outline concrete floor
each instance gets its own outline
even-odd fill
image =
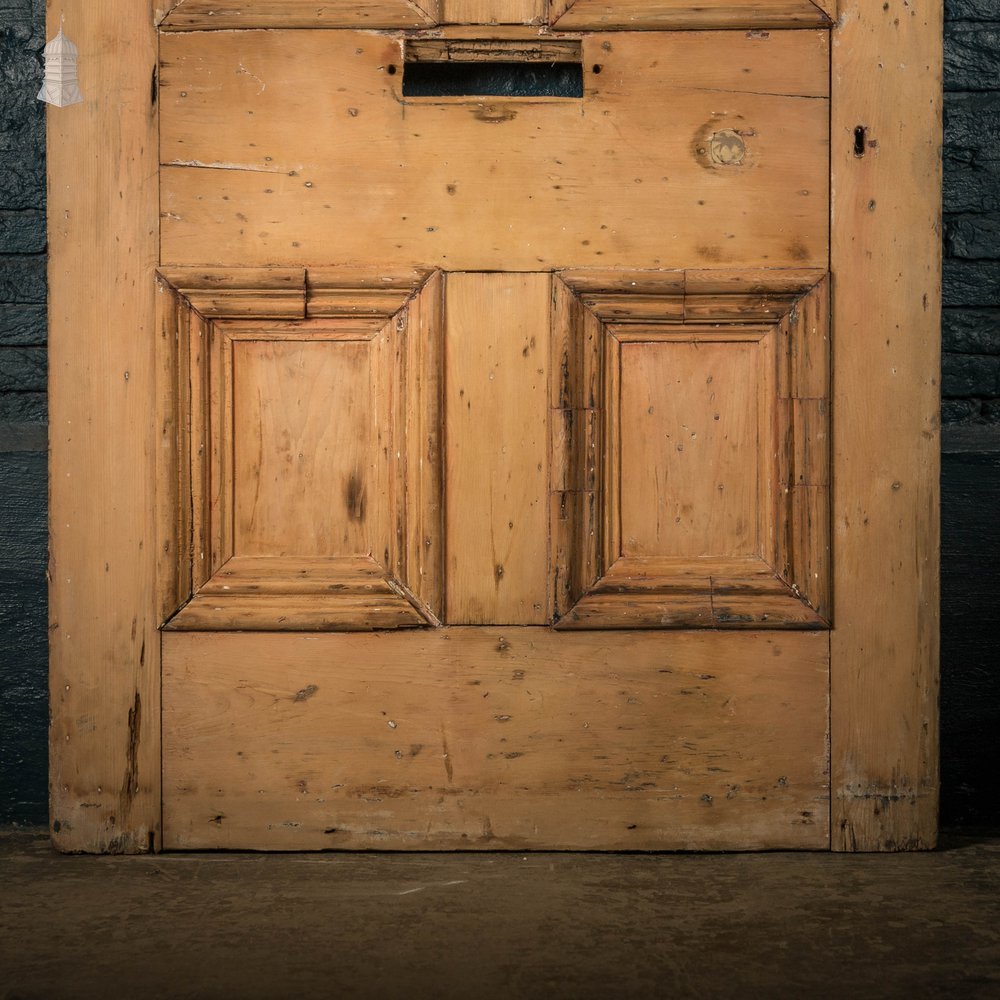
[[[0,833],[0,999],[9,1000],[76,998],[435,998],[800,997],[861,998],[1000,997],[1000,839],[956,838],[933,854],[854,856],[791,853],[708,855],[478,854],[163,855],[143,858],[59,856],[51,852],[43,833]]]

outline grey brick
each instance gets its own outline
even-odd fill
[[[1000,21],[1000,0],[945,0],[945,20]]]
[[[0,822],[46,822],[47,661],[47,598],[45,576],[47,553],[46,454],[0,454],[0,581],[0,661],[0,730],[5,736],[0,742]]]
[[[959,213],[1000,212],[1000,93],[958,93],[945,96],[944,166],[944,207],[946,212]]]
[[[47,342],[47,321],[46,306],[42,304],[0,304],[0,346],[37,346]]]
[[[943,357],[942,372],[942,395],[948,398],[985,397],[995,395],[1000,389],[1000,357],[989,355],[948,354]]]
[[[966,354],[985,354],[1000,355],[1000,308],[962,309],[947,308],[942,312],[942,346],[944,351]]]
[[[0,392],[45,392],[47,385],[47,353],[45,347],[10,347],[0,349]]]
[[[0,29],[15,25],[31,24],[33,15],[32,6],[30,0],[0,0]]]
[[[40,209],[44,206],[45,190],[44,157],[44,106],[36,98],[42,75],[41,51],[44,45],[42,32],[33,30],[30,7],[16,15],[11,14],[5,19],[0,13],[0,209]]]
[[[1000,77],[1000,23],[987,23],[956,22],[945,25],[944,46],[944,90],[953,91],[997,90]],[[997,16],[1000,20],[1000,11]]]
[[[47,298],[47,280],[46,271],[47,261],[45,255],[0,257],[0,303],[23,304],[44,304]]]
[[[10,211],[0,210],[0,254],[32,254],[44,252],[46,248],[46,223],[44,211],[36,209],[30,209],[19,211]]]
[[[948,306],[986,306],[990,307],[1000,305],[1000,261],[968,261],[945,259],[943,269],[943,305]]]
[[[953,425],[969,423],[979,419],[981,412],[981,401],[965,399],[943,399],[941,406],[941,419],[943,425]]]
[[[964,152],[946,148],[944,154],[943,197],[945,212],[992,212],[1000,210],[1000,163],[975,159]]]
[[[0,423],[16,423],[20,424],[31,423],[43,425],[47,423],[47,393],[40,391],[34,392],[16,392],[0,393]]]
[[[949,256],[970,259],[1000,259],[1000,211],[990,213],[950,216],[945,219],[945,251]]]

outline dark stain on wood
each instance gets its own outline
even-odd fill
[[[133,704],[128,713],[128,741],[126,749],[126,767],[122,785],[121,796],[123,811],[128,811],[138,790],[138,756],[141,734],[141,723],[142,719],[140,694],[136,690]]]
[[[800,261],[805,261],[809,259],[809,251],[801,242],[795,241],[789,246],[788,251],[789,255],[794,259]]]
[[[443,757],[443,761],[449,785],[453,783],[453,766],[451,760],[446,734],[442,724],[441,734]]]
[[[366,511],[366,492],[364,484],[360,477],[355,472],[348,479],[345,490],[345,502],[348,514],[351,520],[364,521]]]

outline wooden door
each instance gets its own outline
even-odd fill
[[[63,634],[55,637],[54,832],[69,847],[81,817],[99,849],[366,848],[734,849],[916,846],[933,842],[933,591],[934,511],[930,347],[900,332],[903,315],[930,329],[937,288],[929,230],[906,280],[877,206],[899,180],[857,173],[885,154],[872,126],[849,116],[844,19],[809,0],[743,4],[547,2],[324,4],[182,1],[115,28],[154,62],[147,109],[135,118],[120,193],[137,199],[98,296],[155,320],[121,339],[143,357],[140,387],[126,370],[130,401],[105,413],[108,428],[137,435],[154,496],[123,501],[144,523],[113,542],[104,585],[117,593],[132,573],[145,609],[125,634],[114,610],[84,620],[93,645],[112,652],[100,668],[135,694],[69,783],[63,764],[77,735]],[[79,797],[127,737],[116,812],[88,815]],[[891,474],[873,434],[878,417],[899,421],[912,481]],[[118,500],[92,493],[87,524],[114,533]],[[60,582],[57,546],[53,618],[62,630],[80,583]],[[901,415],[877,395],[902,376],[912,409]],[[77,466],[53,439],[55,495]],[[889,586],[902,608],[854,590],[863,579]],[[838,175],[852,206],[830,232]],[[912,45],[936,58],[929,28],[910,27]],[[79,17],[92,39],[113,3]],[[56,303],[72,283],[54,249]],[[894,724],[880,735],[865,728],[888,712]],[[872,274],[865,262],[865,239],[881,254]]]

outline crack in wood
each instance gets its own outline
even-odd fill
[[[142,714],[140,693],[136,690],[133,705],[128,712],[128,739],[126,749],[126,767],[121,791],[122,811],[127,813],[131,806],[138,790],[138,759],[141,735]]]

